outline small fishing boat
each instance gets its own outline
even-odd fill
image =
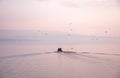
[[[59,53],[75,53],[77,52],[69,51],[63,51],[62,48],[58,48],[57,51]]]

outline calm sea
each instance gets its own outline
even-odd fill
[[[0,78],[120,78],[120,49],[119,44],[90,44],[72,45],[49,45],[31,44],[1,44],[0,47]],[[65,51],[72,51],[75,53],[58,53],[54,52],[60,47]]]

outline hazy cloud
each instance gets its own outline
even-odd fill
[[[120,6],[120,0],[117,0],[117,1]]]
[[[36,0],[39,1],[51,1],[49,0]]]
[[[95,7],[100,6],[103,7],[101,6],[105,7],[109,7],[118,6],[118,2],[120,5],[120,0],[86,0],[82,1],[74,0],[75,1],[71,0],[73,1],[64,1],[60,3],[60,5],[64,6],[77,8],[82,7]]]
[[[79,5],[77,3],[73,2],[61,2],[60,5],[70,7],[79,8]]]
[[[2,0],[0,0],[1,3]]]

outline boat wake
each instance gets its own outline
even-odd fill
[[[63,51],[63,52],[57,52],[57,51],[53,51],[53,52],[43,52],[43,53],[31,53],[32,54],[10,55],[10,56],[3,56],[3,57],[0,57],[0,60],[2,60],[2,59],[11,59],[11,58],[22,58],[22,57],[38,56],[38,55],[53,54],[53,53],[62,54],[62,55],[79,55],[80,56],[88,57],[88,58],[94,58],[92,57],[93,55],[107,55],[108,56],[108,55],[120,56],[120,54],[109,54],[110,53],[74,52],[74,51]],[[91,56],[92,55],[92,56]]]

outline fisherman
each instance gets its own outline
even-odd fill
[[[63,52],[62,48],[58,48],[57,52]]]

